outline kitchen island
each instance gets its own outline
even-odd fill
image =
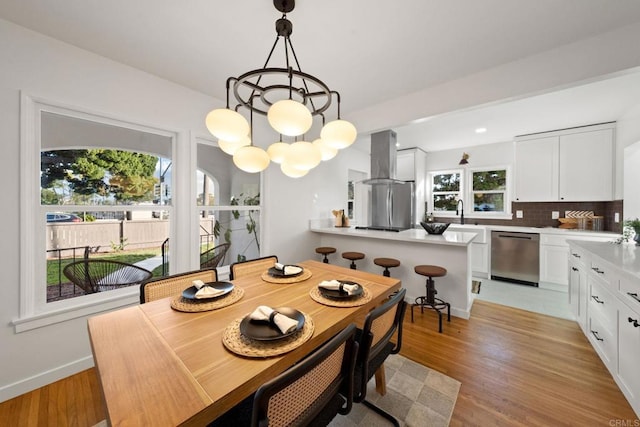
[[[336,254],[330,258],[330,263],[348,267],[348,261],[341,258],[341,252],[356,251],[364,253],[366,258],[357,262],[358,269],[381,274],[383,269],[373,263],[374,258],[389,257],[399,259],[401,266],[390,269],[392,277],[400,279],[403,287],[407,289],[407,302],[413,303],[416,297],[425,295],[425,278],[415,273],[413,268],[417,265],[437,265],[447,269],[447,276],[435,278],[435,285],[438,292],[437,296],[451,304],[451,315],[468,319],[473,301],[471,290],[472,278],[470,243],[476,238],[476,233],[463,231],[446,231],[441,235],[430,235],[422,229],[410,229],[398,232],[356,229],[352,227],[334,227],[312,221],[309,230],[320,235],[319,246],[331,246],[336,248]]]

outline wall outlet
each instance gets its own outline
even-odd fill
[[[552,211],[552,219],[558,219],[559,217],[559,211]]]
[[[614,215],[614,221],[615,223],[619,223],[620,221],[620,215],[617,211]]]
[[[523,218],[523,211],[521,210],[517,210],[516,213],[516,218]]]

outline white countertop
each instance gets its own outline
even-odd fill
[[[613,239],[617,238],[621,234],[612,232],[574,229],[568,229],[553,227],[534,227],[516,226],[469,224],[459,225],[461,224],[452,223],[448,229],[474,229],[483,228],[489,231],[495,230],[503,231],[524,232],[531,233],[548,234],[589,236],[610,237]]]
[[[441,235],[430,235],[423,229],[410,229],[398,232],[357,229],[354,227],[317,227],[312,226],[310,230],[314,232],[339,235],[351,237],[368,238],[430,244],[462,246],[468,246],[477,235],[471,229],[469,232],[459,231],[446,231]]]
[[[599,257],[605,261],[619,268],[628,275],[640,281],[640,246],[625,243],[621,244],[575,240],[569,240],[569,244],[584,249],[593,254]]]

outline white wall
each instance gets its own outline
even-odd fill
[[[459,164],[463,153],[469,154],[468,167],[477,168],[493,166],[512,166],[514,162],[514,150],[512,141],[484,145],[480,146],[431,152],[427,153],[426,163],[427,171],[432,171],[461,168]]]

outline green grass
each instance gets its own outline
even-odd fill
[[[141,250],[124,251],[100,254],[94,254],[90,255],[90,259],[101,259],[118,261],[132,264],[161,254],[160,250],[148,249],[139,249]],[[72,262],[72,259],[53,259],[47,261],[47,285],[58,285],[58,283],[64,283],[69,281],[62,272],[65,266]],[[154,276],[161,276],[162,272],[162,265],[153,270]],[[82,259],[80,256],[76,261]]]

